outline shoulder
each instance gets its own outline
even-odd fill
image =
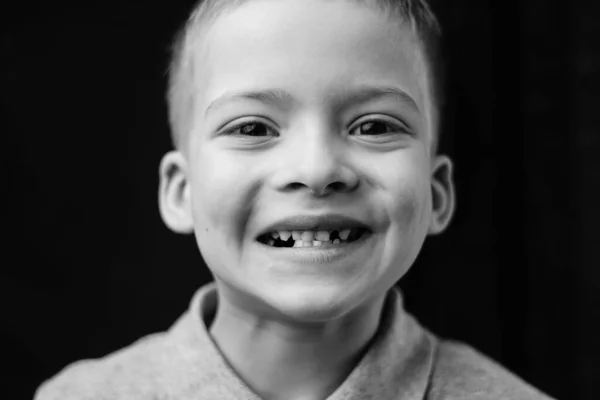
[[[437,355],[430,384],[429,399],[442,400],[486,400],[490,399],[498,400],[502,399],[511,400],[552,400],[550,398],[500,365],[471,347],[459,342],[449,341],[440,341],[438,346]]]
[[[80,360],[67,366],[52,378],[42,383],[35,393],[34,400],[75,400],[92,399],[97,400],[138,399],[151,398],[149,394],[155,394],[160,390],[157,364],[161,364],[160,358],[164,355],[166,346],[164,333],[156,333],[144,337],[124,348],[99,359]]]

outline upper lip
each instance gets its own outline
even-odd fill
[[[352,228],[363,228],[370,229],[366,223],[346,215],[330,213],[329,214],[313,215],[298,215],[286,217],[266,227],[259,236],[277,231],[292,231],[315,230],[347,229]]]

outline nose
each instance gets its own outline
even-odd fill
[[[315,128],[307,132],[299,134],[287,150],[277,183],[278,188],[283,191],[308,190],[313,196],[322,197],[335,193],[343,193],[355,190],[359,183],[358,176],[347,163],[347,146],[337,135],[332,135],[328,128]]]

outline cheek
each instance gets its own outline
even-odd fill
[[[399,229],[403,231],[409,228],[415,228],[422,216],[423,211],[425,207],[423,208],[421,191],[419,189],[407,184],[404,189],[395,194],[394,198],[390,201],[394,204],[390,207],[391,211],[391,219],[397,224]]]
[[[400,178],[394,191],[390,191],[387,208],[391,225],[386,240],[385,265],[394,265],[390,273],[395,274],[393,279],[399,279],[413,263],[423,244],[426,236],[428,226],[429,190],[424,176],[417,175],[405,175]]]
[[[390,218],[404,234],[414,234],[418,233],[423,225],[428,219],[428,211],[430,208],[430,190],[427,176],[422,173],[410,173],[409,169],[404,169],[405,173],[396,176],[392,179],[395,183],[394,190],[389,191],[390,197],[388,197]]]
[[[251,184],[252,180],[248,178],[248,170],[240,163],[218,154],[207,152],[200,154],[192,172],[192,203],[195,227],[197,234],[214,244],[227,246],[240,240],[243,234],[251,203],[250,199],[252,192]],[[217,244],[215,241],[222,242]]]

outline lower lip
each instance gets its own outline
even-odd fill
[[[272,257],[283,259],[290,262],[306,265],[324,265],[336,263],[346,259],[362,249],[366,249],[374,236],[372,232],[364,233],[358,240],[350,243],[338,244],[330,244],[318,246],[306,247],[275,247],[267,245],[257,241],[261,248],[270,252]]]

